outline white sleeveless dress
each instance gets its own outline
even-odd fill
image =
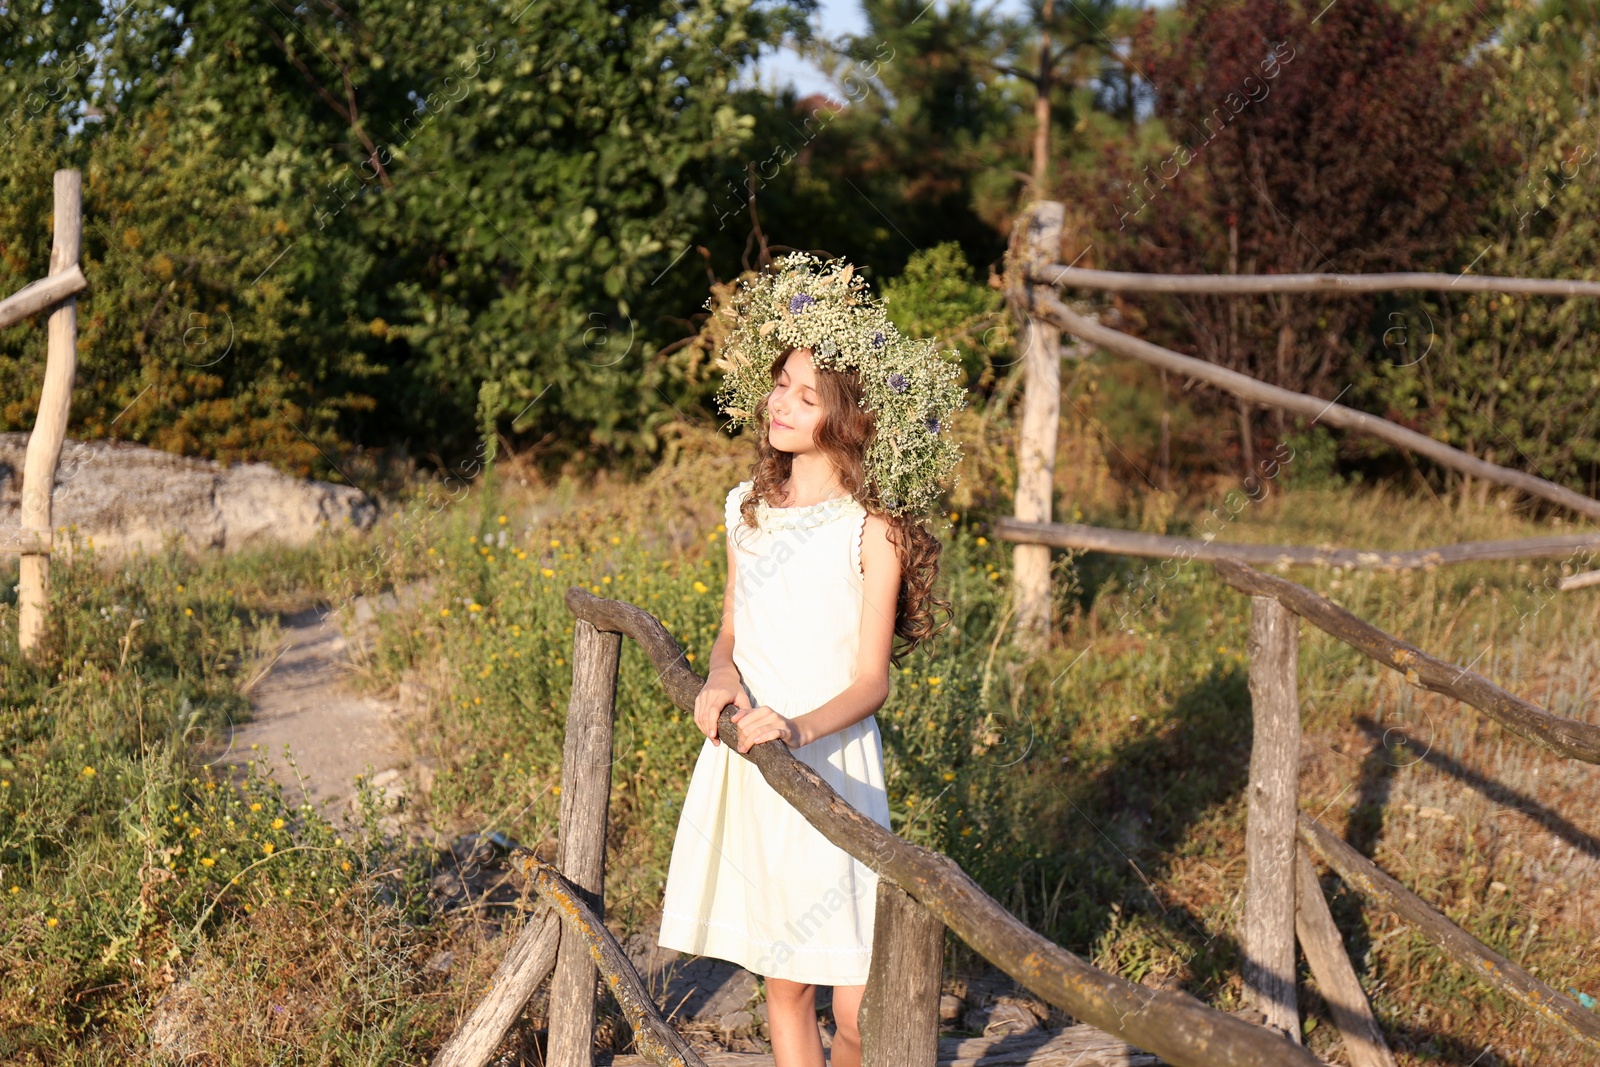
[[[870,967],[877,883],[875,871],[829,841],[772,788],[746,756],[706,738],[699,753],[680,815],[667,876],[658,942],[662,947],[732,961],[759,975],[827,986],[865,984]],[[756,507],[759,530],[744,525],[738,508],[753,483],[746,480],[729,492],[725,504],[725,523],[735,551],[734,659],[752,706],[768,705],[789,718],[813,710],[845,689],[854,678],[865,596],[859,553],[866,510],[851,496],[790,508]],[[890,823],[879,728],[874,714],[864,720],[792,750],[850,804],[887,829]]]

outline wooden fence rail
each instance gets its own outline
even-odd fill
[[[1294,565],[1388,571],[1425,569],[1448,564],[1583,556],[1585,563],[1600,552],[1600,533],[1510,540],[1469,542],[1411,550],[1346,549],[1333,547],[1256,544],[1178,537],[1084,525],[1024,522],[1003,515],[995,524],[995,535],[1003,540],[1142,557],[1209,562],[1234,560],[1259,566]]]
[[[1493,464],[1396,423],[1329,401],[1261,382],[1247,375],[1173,351],[1100,324],[1072,311],[1047,287],[1035,284],[1029,297],[1033,315],[1112,352],[1213,385],[1241,399],[1277,408],[1332,426],[1364,433],[1416,454],[1425,456],[1441,465],[1549,501],[1580,514],[1600,519],[1600,502],[1537,476]],[[1011,293],[1011,300],[1022,300],[1022,293]]]
[[[1035,268],[1031,279],[1051,286],[1124,292],[1199,293],[1233,295],[1308,292],[1338,292],[1359,293],[1416,290],[1594,297],[1600,296],[1600,282],[1592,281],[1410,272],[1363,274],[1306,273],[1274,275],[1179,275],[1108,271],[1053,264]]]
[[[1265,574],[1236,561],[1218,560],[1213,565],[1220,577],[1233,587],[1252,596],[1270,596],[1321,629],[1387,667],[1401,673],[1413,684],[1455,698],[1484,712],[1512,732],[1559,755],[1591,763],[1600,763],[1600,726],[1555,715],[1466,668],[1437,659],[1422,650],[1387,633],[1313,591],[1281,577]]]
[[[947,856],[903,841],[855,809],[776,739],[739,754],[756,765],[766,781],[828,839],[879,873],[879,906],[902,893],[921,910],[887,910],[883,939],[876,937],[864,1003],[862,1041],[866,1067],[932,1067],[939,983],[907,963],[942,959],[937,938],[945,926],[1029,990],[1081,1020],[1178,1065],[1248,1067],[1318,1063],[1317,1058],[1285,1036],[1214,1009],[1185,993],[1147,988],[1101,970],[1036,933],[1005,910]],[[569,707],[569,754],[574,731],[585,735],[582,760],[592,762],[609,749],[610,722],[598,714],[613,698],[616,661],[610,639],[633,638],[650,658],[672,703],[689,714],[704,682],[686,663],[680,647],[659,621],[643,609],[574,587],[566,591],[566,604],[576,617],[573,699]],[[551,966],[546,927],[524,930],[514,948],[524,971],[496,974],[496,987],[435,1059],[436,1067],[480,1067],[504,1031],[494,1032],[489,1019],[510,1021],[545,975],[526,973]],[[553,1041],[572,1017],[592,1020],[592,1003],[586,1010],[569,998],[552,998],[550,1063],[555,1067],[590,1067],[590,1046],[567,1043],[558,1057]],[[563,766],[563,819],[585,826],[603,825],[606,797],[596,787],[609,762],[581,792],[596,812],[580,818],[575,801],[568,807],[566,783],[586,771]],[[719,716],[718,736],[737,754],[739,739],[731,704]],[[566,845],[568,824],[563,821],[562,865],[579,853]],[[593,886],[578,886],[573,892],[600,895]],[[908,1038],[911,1019],[923,1033]],[[920,1059],[897,1058],[912,1048]]]

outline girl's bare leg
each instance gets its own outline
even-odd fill
[[[859,1008],[866,985],[850,986],[834,986],[832,993],[832,1011],[836,1029],[830,1048],[832,1067],[861,1067],[861,1042],[858,1023]]]
[[[768,1025],[775,1067],[824,1067],[824,1054],[815,1011],[815,985],[770,977],[764,979],[767,993]]]

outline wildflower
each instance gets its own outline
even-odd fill
[[[351,868],[350,861],[346,860],[341,862],[340,866],[342,870],[348,872]]]
[[[262,809],[262,805],[258,802],[254,802],[249,806],[249,810],[253,812],[257,812]]]
[[[0,779],[0,788],[9,788],[11,784],[10,779]]]
[[[186,607],[184,613],[186,617],[192,617],[193,613],[192,609]]]
[[[896,393],[904,393],[909,386],[909,379],[903,374],[896,372],[888,376],[887,383],[892,390]]]
[[[182,584],[176,584],[176,591],[179,593],[183,593],[185,590],[185,586]]]
[[[450,614],[450,609],[447,607],[441,608],[440,613],[440,617],[448,617]]]
[[[13,885],[10,890],[10,893],[15,894],[20,892],[20,885]]]
[[[975,541],[975,544],[980,547],[987,546],[988,542],[986,538],[982,536],[978,536]]]
[[[263,845],[263,853],[268,856],[272,855],[275,850],[275,844],[271,842],[268,842]]]
[[[282,829],[284,825],[284,820],[280,817],[274,819],[271,824],[273,829]]]
[[[93,777],[96,772],[92,766],[85,766],[80,773],[85,777]]]
[[[693,587],[697,593],[703,594],[708,592],[709,588],[702,581],[697,580],[693,583]]]
[[[469,612],[479,612],[483,609],[477,602],[471,602],[468,607]]]
[[[507,524],[508,520],[507,516],[503,514],[498,516],[497,521],[501,526]]]
[[[549,568],[543,568],[541,571],[542,576],[548,578],[553,577],[555,572]]]
[[[602,577],[602,584],[610,584],[612,581],[612,576],[608,575]]]
[[[552,539],[550,542],[550,547],[555,548],[561,547],[561,541],[558,539]]]
[[[201,865],[209,868],[215,865],[215,859],[211,857],[203,857],[200,861]]]
[[[46,926],[54,928],[58,923],[58,919],[54,917],[49,917],[46,921]]]
[[[802,312],[807,306],[817,303],[816,299],[808,294],[801,293],[793,297],[790,301],[788,307],[791,314],[797,314]]]
[[[937,686],[941,684],[942,680],[942,676],[931,676],[926,679],[928,685],[933,686]]]
[[[469,536],[469,543],[477,543],[478,539],[476,535]]]
[[[946,771],[943,775],[943,780],[948,781],[954,780],[956,776],[954,772]]]

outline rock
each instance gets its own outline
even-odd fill
[[[954,1022],[960,1018],[965,1004],[962,998],[949,994],[941,994],[939,1008],[939,1019],[941,1023],[947,1023]]]
[[[725,1038],[730,1038],[735,1034],[752,1026],[756,1021],[756,1016],[751,1012],[744,1009],[723,1014],[718,1020],[718,1025]]]
[[[377,505],[357,488],[292,477],[262,462],[225,466],[213,461],[175,455],[127,442],[100,440],[85,442],[68,439],[64,444],[53,491],[52,522],[56,529],[73,526],[103,556],[159,551],[168,537],[176,534],[188,551],[216,548],[227,551],[272,543],[305,545],[322,531],[367,531],[377,519]],[[23,468],[28,433],[0,433],[0,526],[19,526]]]
[[[1026,1032],[1038,1028],[1040,1020],[1025,1004],[1007,997],[1001,997],[989,1009],[987,1019],[982,1028],[982,1033],[986,1036],[1002,1036]]]

